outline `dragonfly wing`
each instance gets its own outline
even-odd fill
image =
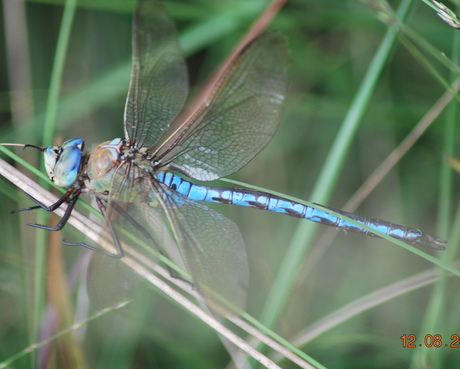
[[[210,304],[215,307],[226,305],[219,300],[219,296],[239,308],[244,308],[246,303],[249,275],[246,252],[240,232],[236,224],[223,215],[172,190],[161,184],[161,193],[158,197],[167,217],[187,269],[191,273],[194,283]]]
[[[242,238],[236,224],[221,214],[180,194],[157,182],[144,172],[135,177],[127,175],[130,171],[130,165],[122,165],[112,181],[111,197],[107,202],[105,227],[122,247],[130,246],[149,260],[158,260],[158,253],[169,256],[171,248],[167,247],[168,240],[173,242],[178,249],[187,270],[192,275],[192,282],[212,305],[216,306],[216,293],[238,307],[244,307],[246,300],[246,291],[249,277],[246,253]],[[168,232],[173,236],[168,238]]]
[[[142,0],[136,10],[133,21],[133,46],[132,67],[130,85],[125,107],[124,125],[126,137],[135,141],[138,147],[155,145],[182,108],[188,95],[188,81],[186,65],[180,49],[174,24],[168,19],[162,6],[156,1],[150,1]]]
[[[138,275],[132,270],[125,266],[119,259],[113,258],[98,252],[93,252],[89,264],[86,279],[87,291],[92,303],[101,308],[113,307],[122,302],[135,298],[141,282]]]
[[[234,173],[244,166],[268,144],[275,132],[281,117],[283,103],[288,86],[287,69],[289,62],[289,53],[284,37],[276,33],[267,33],[252,41],[230,65],[208,97],[197,111],[183,124],[173,138],[172,147],[180,147],[180,153],[171,162],[173,167],[191,177],[200,180],[211,180]]]
[[[126,255],[127,251],[135,250],[137,260],[144,258],[157,261],[159,254],[163,253],[165,242],[164,212],[158,207],[147,214],[140,210],[136,202],[144,199],[148,201],[151,189],[150,181],[148,176],[144,176],[134,179],[134,174],[130,165],[126,163],[119,167],[112,177],[110,195],[108,200],[100,197],[105,207],[105,218],[103,227],[107,232],[99,237],[111,237],[114,244],[113,249],[109,252],[116,253],[117,243]],[[102,253],[95,252],[91,257],[87,278],[88,292],[92,300],[100,307],[108,307],[125,300],[133,298],[140,280],[138,275],[132,270],[126,267],[119,259],[109,257]]]

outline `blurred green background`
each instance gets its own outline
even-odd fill
[[[323,204],[341,209],[366,180],[434,106],[458,74],[458,33],[437,17],[435,11],[419,1],[289,0],[269,27],[286,35],[291,52],[290,85],[283,121],[271,144],[233,179],[311,201],[327,201]],[[330,314],[354,302],[358,308],[365,305],[359,299],[365,297],[377,305],[346,318],[344,313],[330,330],[324,326],[299,348],[328,368],[363,368],[452,367],[460,364],[459,348],[404,348],[400,336],[414,334],[420,343],[426,334],[440,334],[448,344],[452,334],[460,334],[457,277],[442,278],[433,284],[407,291],[393,284],[434,268],[430,262],[384,240],[332,230],[333,239],[323,239],[332,232],[326,227],[314,228],[299,270],[292,270],[296,283],[283,305],[275,330],[288,341],[303,331],[312,332],[312,325],[325,318],[324,323],[333,323]],[[12,365],[16,368],[38,367],[139,368],[223,368],[230,358],[215,332],[161,295],[154,292],[121,311],[112,312],[84,324],[76,332],[31,353],[24,354]],[[25,226],[36,221],[35,214],[9,214],[10,210],[28,206],[31,201],[6,180],[0,178],[0,363],[32,344],[68,327],[54,316],[45,284],[59,291],[50,256],[45,256],[49,243],[56,243],[63,254],[69,299],[68,322],[83,320],[98,310],[84,299],[84,250],[59,245],[62,236],[76,241],[85,238],[69,226],[50,241],[46,232]],[[84,138],[88,146],[123,135],[123,109],[129,81],[131,45],[131,17],[136,2],[129,0],[78,1],[62,75],[56,133],[49,132],[60,140],[76,137]],[[0,141],[48,145],[55,142],[42,142],[51,76],[56,70],[54,58],[63,15],[63,1],[3,1],[0,12]],[[448,250],[439,255],[446,261],[455,260],[458,237],[450,231],[458,201],[457,178],[445,164],[444,155],[458,155],[456,133],[458,115],[455,104],[449,105],[354,212],[411,226],[448,239]],[[169,15],[176,22],[188,64],[193,91],[228,53],[269,2],[261,0],[163,1]],[[245,208],[214,206],[238,224],[247,247],[251,276],[248,313],[259,318],[287,251],[305,221]],[[347,140],[342,121],[351,112],[358,114],[356,133],[351,136],[350,147],[332,161],[343,161],[343,167],[334,168],[328,193],[322,195],[316,186],[334,141]],[[407,8],[402,28],[384,55],[377,53],[393,23],[391,9]],[[377,85],[365,93],[366,101],[355,111],[353,102],[373,62],[383,64],[381,74],[372,72]],[[393,285],[395,293],[379,304],[371,293]],[[37,168],[41,160],[40,152],[16,151]],[[296,367],[287,360],[280,360],[281,367]]]

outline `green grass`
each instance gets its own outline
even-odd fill
[[[445,164],[445,155],[457,155],[457,104],[436,105],[458,75],[458,32],[440,20],[432,9],[419,1],[402,1],[395,14],[379,11],[374,2],[331,0],[290,0],[270,26],[286,35],[291,52],[291,84],[282,125],[269,147],[231,179],[341,209],[428,113],[435,112],[433,124],[415,141],[364,200],[350,211],[423,229],[428,233],[448,239],[447,251],[420,250],[440,259],[441,267],[456,261],[460,218],[457,214],[458,176]],[[248,313],[325,367],[360,368],[454,367],[459,365],[458,348],[403,348],[400,336],[414,334],[420,344],[426,334],[441,334],[445,343],[450,343],[451,335],[460,333],[457,279],[419,253],[413,253],[388,241],[332,230],[300,220],[246,208],[214,206],[238,224],[248,251],[251,279]],[[231,360],[216,332],[156,289],[142,290],[142,295],[126,307],[101,311],[84,298],[86,250],[60,245],[60,238],[81,241],[85,236],[69,226],[58,235],[26,227],[27,222],[56,223],[57,219],[46,220],[41,211],[30,214],[9,214],[10,210],[28,206],[31,202],[2,177],[0,185],[0,343],[0,362],[14,359],[12,367],[77,367],[102,368],[155,367],[222,368]],[[28,44],[15,43],[16,50],[1,41],[1,60],[9,60],[14,50],[21,55],[8,70],[4,62],[0,68],[0,141],[49,145],[52,138],[83,137],[89,145],[122,136],[123,105],[129,82],[132,1],[97,1],[79,1],[74,16],[70,7],[63,18],[63,1],[27,1],[27,22],[13,21],[11,33],[28,33]],[[197,86],[229,52],[263,8],[263,1],[197,1],[165,1],[170,17],[176,22],[191,71],[192,88]],[[37,168],[42,156],[31,150],[16,152]],[[282,367],[296,367],[291,361],[271,356]],[[30,78],[24,73],[18,60],[29,62]],[[117,291],[117,282],[106,282],[108,291]],[[3,6],[2,31],[8,14]],[[23,88],[18,81],[17,76],[25,77]],[[49,311],[51,304],[57,307],[57,314]],[[51,337],[49,346],[39,345]],[[272,352],[258,344],[263,353]],[[22,88],[17,98],[13,91]],[[394,28],[400,18],[402,27]],[[34,344],[41,346],[24,351]],[[71,37],[65,35],[66,24]],[[230,324],[231,329],[246,337]]]

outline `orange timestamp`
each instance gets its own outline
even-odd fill
[[[427,334],[421,338],[417,339],[417,335],[413,334],[405,334],[400,337],[402,341],[402,346],[405,348],[428,347],[443,347],[460,348],[460,334],[452,334],[449,339],[443,339],[442,335],[438,334],[430,335],[432,334]]]

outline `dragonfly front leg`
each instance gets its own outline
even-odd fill
[[[65,226],[81,193],[81,190],[74,191],[74,188],[70,188],[57,202],[48,207],[39,202],[35,199],[31,197],[35,202],[39,205],[30,209],[31,210],[38,208],[42,208],[48,211],[53,211],[60,207],[64,202],[68,202],[68,206],[64,214],[64,215],[55,227],[52,227],[39,224],[28,224],[29,226],[50,231],[59,231]],[[25,211],[27,209],[20,209]],[[70,199],[70,197],[73,193],[73,195]]]
[[[47,211],[53,211],[60,207],[64,202],[69,202],[70,200],[69,199],[72,194],[75,190],[75,187],[71,186],[68,190],[58,201],[53,204],[49,206],[47,206],[42,203],[27,193],[26,194],[31,200],[37,204],[36,206],[29,207],[15,210],[11,211],[11,213],[15,213],[25,211],[29,211],[39,209],[43,209]]]

